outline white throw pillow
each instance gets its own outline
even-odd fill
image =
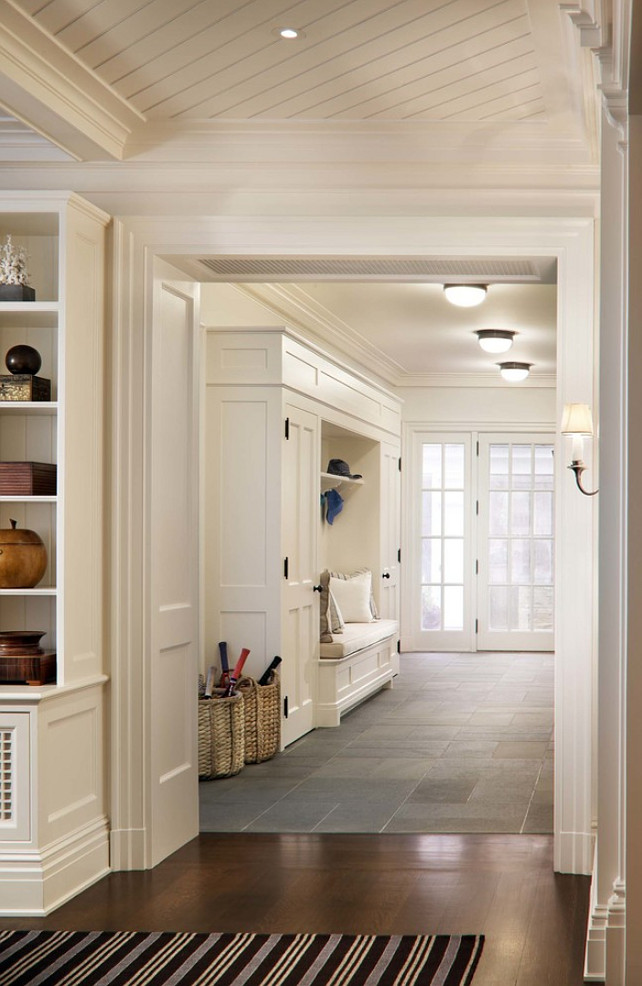
[[[371,571],[349,579],[340,579],[330,578],[330,591],[333,595],[342,617],[345,623],[368,623],[373,621],[372,612],[370,606],[371,584]]]

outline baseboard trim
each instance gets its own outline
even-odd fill
[[[554,868],[556,872],[579,875],[591,875],[593,868],[595,837],[591,832],[567,832],[558,833],[555,842],[555,857]]]
[[[107,818],[95,821],[62,840],[47,847],[41,851],[11,851],[4,853],[0,866],[0,916],[45,916],[109,873],[109,834]]]
[[[142,870],[147,868],[145,860],[145,853],[146,833],[144,829],[112,829],[110,834],[111,860],[112,870],[117,871]]]

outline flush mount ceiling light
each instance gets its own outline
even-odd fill
[[[275,29],[274,33],[283,39],[288,40],[292,40],[304,37],[304,32],[300,29],[286,26]]]
[[[533,364],[524,362],[503,362],[498,364],[502,378],[510,382],[521,382],[529,376],[530,369]]]
[[[480,347],[485,351],[491,353],[500,353],[508,351],[511,347],[516,333],[510,330],[490,329],[476,330]]]
[[[447,284],[443,286],[444,293],[449,302],[460,307],[473,307],[483,302],[486,296],[487,286],[478,284]]]

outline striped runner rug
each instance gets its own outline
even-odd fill
[[[144,986],[308,986],[466,986],[470,984],[483,947],[483,936],[383,936],[304,934],[292,935],[112,932],[0,931],[0,986]]]

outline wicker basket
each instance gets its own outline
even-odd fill
[[[203,779],[212,779],[232,776],[238,773],[244,766],[245,741],[244,710],[243,697],[239,694],[227,697],[220,692],[213,694],[212,699],[198,699],[198,767],[199,777]]]
[[[252,677],[243,677],[239,682],[238,688],[243,697],[245,728],[245,764],[259,763],[271,758],[279,751],[280,743],[281,710],[280,695],[280,682],[278,673],[273,672],[269,684],[261,686]]]

